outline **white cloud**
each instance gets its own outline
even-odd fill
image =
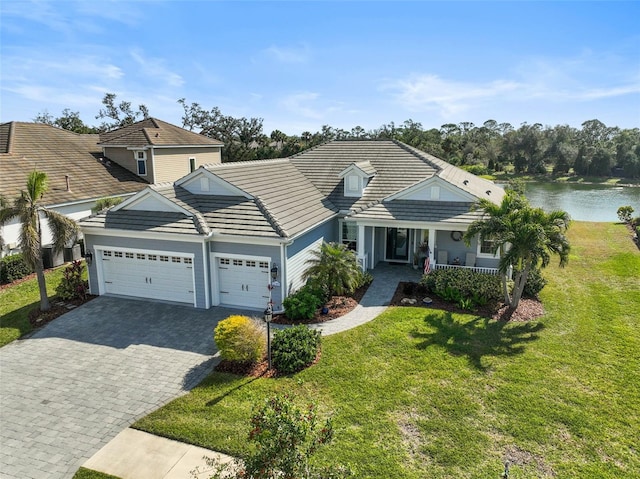
[[[522,85],[513,81],[498,80],[482,84],[445,80],[434,74],[426,74],[424,75],[414,75],[406,79],[401,79],[386,83],[381,89],[395,91],[395,98],[409,111],[437,110],[445,118],[465,111],[475,106],[477,101],[500,97],[522,89]]]
[[[310,57],[310,53],[308,47],[304,46],[298,47],[283,47],[272,45],[264,51],[267,56],[268,57],[280,63],[294,64],[305,63],[309,61]]]
[[[165,66],[165,60],[157,58],[145,58],[139,50],[132,50],[130,54],[137,64],[141,67],[143,75],[158,80],[165,82],[172,87],[181,87],[184,83],[184,79],[178,74],[172,71]]]

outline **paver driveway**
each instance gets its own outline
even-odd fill
[[[136,420],[192,388],[210,372],[217,360],[212,334],[217,321],[237,311],[220,308],[204,310],[152,302],[105,297],[99,297],[54,321],[27,339],[17,341],[0,349],[0,478],[70,478],[81,465],[118,433]]]

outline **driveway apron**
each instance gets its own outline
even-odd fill
[[[218,360],[213,339],[213,329],[218,321],[237,311],[223,308],[200,310],[184,306],[103,296],[95,299],[57,319],[28,338],[16,341],[0,349],[0,477],[5,478],[71,478],[80,466],[121,431],[135,421],[194,387],[212,370]]]

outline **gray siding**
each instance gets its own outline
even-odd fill
[[[315,242],[320,238],[327,242],[336,242],[339,240],[338,223],[338,219],[331,219],[297,238],[295,240],[290,246],[287,246],[286,258],[291,258]]]
[[[203,254],[202,243],[197,243],[148,239],[124,238],[113,236],[106,236],[85,234],[85,251],[91,250],[94,254],[94,260],[92,264],[89,268],[89,275],[90,289],[93,295],[99,292],[96,266],[96,262],[94,246],[97,245],[103,246],[129,248],[145,250],[171,251],[185,253],[189,253],[194,255],[194,276],[196,292],[196,307],[201,308],[206,308],[205,283],[205,274],[208,274],[203,267]]]

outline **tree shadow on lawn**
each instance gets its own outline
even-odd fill
[[[538,339],[538,332],[545,328],[541,322],[527,322],[513,323],[493,320],[488,318],[478,317],[470,321],[463,322],[455,320],[450,312],[425,315],[425,323],[436,331],[427,333],[416,329],[411,333],[412,337],[421,340],[417,345],[417,349],[426,349],[431,346],[440,346],[454,356],[466,356],[469,363],[478,370],[485,371],[489,368],[483,364],[483,357],[510,356],[523,353],[525,349],[525,344]]]

